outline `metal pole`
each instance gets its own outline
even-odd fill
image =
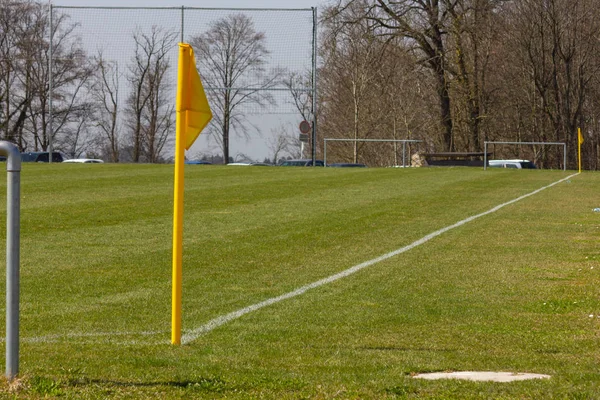
[[[563,145],[563,151],[564,157],[563,171],[566,171],[567,167],[567,147],[566,143],[564,144]]]
[[[326,153],[327,143],[327,139],[325,139],[324,142],[324,167],[327,167],[327,158]]]
[[[484,142],[484,171],[487,170],[487,162],[488,164],[487,157],[487,147],[488,143],[486,142]]]
[[[51,2],[49,4],[49,31],[50,29],[49,38],[49,60],[48,73],[49,77],[48,90],[49,113],[48,118],[48,141],[49,163],[52,163],[53,143],[53,74],[53,6]]]
[[[317,128],[317,8],[312,6],[313,18],[313,43],[312,66],[313,69],[312,74],[312,84],[313,88],[312,95],[312,110],[313,114],[312,133],[312,157],[313,167],[316,163],[316,150]]]
[[[4,141],[0,141],[0,155],[7,156],[7,228],[6,257],[6,371],[6,378],[11,380],[18,374],[19,366],[19,298],[20,276],[19,272],[20,256],[20,182],[21,160],[20,152],[14,144]]]
[[[403,144],[403,168],[406,168],[406,142],[401,143]]]
[[[181,43],[185,43],[184,40],[184,14],[185,6],[181,6],[181,34],[180,41]]]

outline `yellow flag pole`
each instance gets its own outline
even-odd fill
[[[185,151],[185,140],[184,135],[186,118],[182,103],[188,94],[186,80],[189,67],[189,62],[186,57],[184,48],[180,45],[179,61],[178,84],[176,115],[176,134],[175,157],[174,196],[173,237],[172,276],[172,322],[171,343],[177,345],[181,344],[181,310],[182,288],[182,252],[183,230],[184,165]]]
[[[182,292],[182,258],[184,191],[184,166],[185,150],[189,149],[198,136],[211,120],[212,114],[201,80],[196,69],[193,50],[189,44],[179,43],[179,50],[176,107],[176,135],[175,158],[174,197],[173,237],[172,303],[172,327],[171,342],[175,345],[181,344],[181,314]]]
[[[582,141],[581,128],[578,128],[578,159],[579,173],[581,173],[581,147]]]
[[[171,343],[178,345],[181,343],[181,315],[182,283],[182,260],[183,218],[184,174],[184,159],[185,155],[183,139],[179,133],[185,120],[182,112],[176,112],[176,130],[177,134],[176,138],[175,161],[174,196],[173,237],[173,249],[172,290],[172,326]]]

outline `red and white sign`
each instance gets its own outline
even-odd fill
[[[308,134],[311,130],[311,125],[308,121],[304,120],[299,125],[300,132],[304,134]]]

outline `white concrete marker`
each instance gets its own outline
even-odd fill
[[[524,373],[502,372],[476,371],[462,371],[458,372],[447,372],[427,373],[415,375],[414,378],[430,380],[449,379],[454,379],[474,381],[507,382],[520,381],[535,379],[548,379],[552,376],[541,374]]]
[[[372,265],[386,260],[410,250],[446,232],[479,218],[493,213],[506,206],[510,205],[533,195],[578,175],[577,173],[512,200],[499,205],[487,211],[467,218],[454,224],[438,230],[406,246],[371,260],[361,263],[341,272],[299,288],[293,291],[241,309],[213,319],[203,325],[184,334],[181,339],[181,344],[188,344],[192,342],[202,335],[211,331],[218,327],[241,317],[246,314],[277,303],[303,294],[308,291],[349,276],[359,271]]]

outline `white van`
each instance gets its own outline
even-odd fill
[[[534,163],[528,160],[521,160],[516,159],[512,160],[488,160],[488,166],[491,167],[501,168],[524,169],[537,169]]]

